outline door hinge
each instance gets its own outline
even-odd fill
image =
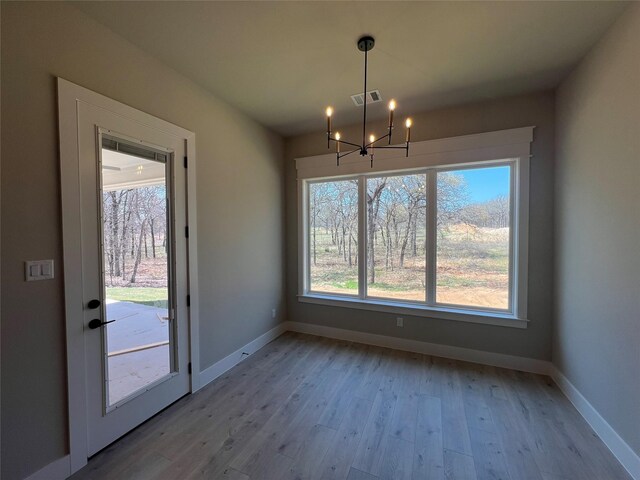
[[[184,156],[184,168],[188,168],[188,157],[186,156]]]
[[[189,293],[186,297],[186,303],[187,307],[190,307],[190,295]]]
[[[191,374],[192,372],[192,365],[190,361],[188,364],[188,374]]]
[[[187,226],[185,226],[185,237],[188,238],[189,238],[189,227]]]

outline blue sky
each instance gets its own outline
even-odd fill
[[[461,170],[455,171],[455,173],[461,175],[465,180],[468,186],[468,190],[471,203],[483,202],[494,198],[499,195],[508,195],[509,191],[509,166],[499,166],[501,167]]]

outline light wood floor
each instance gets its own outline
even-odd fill
[[[549,378],[514,371],[287,332],[193,396],[187,396],[91,459],[73,479],[187,479],[196,478],[246,480],[344,479],[353,480],[399,479],[422,479],[601,480],[630,478],[596,435]]]

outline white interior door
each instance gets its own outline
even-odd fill
[[[81,328],[67,327],[70,356],[84,361],[84,402],[86,432],[86,459],[190,391],[190,338],[188,296],[188,256],[186,138],[135,118],[129,118],[106,107],[78,101],[75,109],[78,170],[77,192],[79,225],[70,227],[65,218],[65,257],[71,247],[66,243],[74,233],[78,237],[82,308],[76,317],[68,312],[68,323],[76,318],[82,323]],[[65,269],[73,269],[72,261],[65,258]],[[63,174],[63,209],[65,204],[65,179]],[[66,285],[71,277],[71,272],[64,277]],[[77,400],[70,397],[70,406]]]

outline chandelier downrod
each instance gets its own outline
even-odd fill
[[[340,158],[351,154],[357,152],[364,157],[369,155],[371,159],[371,167],[373,167],[374,153],[374,149],[404,149],[408,158],[410,139],[410,131],[412,123],[410,118],[407,118],[405,124],[406,129],[405,146],[391,146],[391,140],[393,128],[393,120],[396,103],[393,99],[389,103],[389,117],[388,134],[377,138],[373,134],[369,137],[370,142],[366,144],[367,116],[367,92],[368,70],[368,52],[373,49],[375,42],[374,38],[370,36],[362,36],[357,43],[358,49],[364,53],[364,86],[363,95],[364,99],[363,110],[362,141],[361,145],[342,140],[339,131],[332,135],[332,122],[333,108],[329,106],[326,110],[327,122],[327,145],[329,149],[331,145],[331,141],[335,142],[336,148],[336,155],[337,167],[340,163]],[[357,148],[352,150],[342,153],[341,148],[342,144]],[[388,139],[388,146],[376,146],[375,144],[384,139]]]
[[[365,146],[366,130],[366,125],[367,103],[367,83],[368,61],[368,53],[369,49],[368,48],[364,50],[364,88],[363,90],[364,94],[363,119],[362,142],[363,147],[360,153],[361,156],[367,156],[367,151]],[[372,39],[372,44],[371,48],[373,48],[373,39]]]

